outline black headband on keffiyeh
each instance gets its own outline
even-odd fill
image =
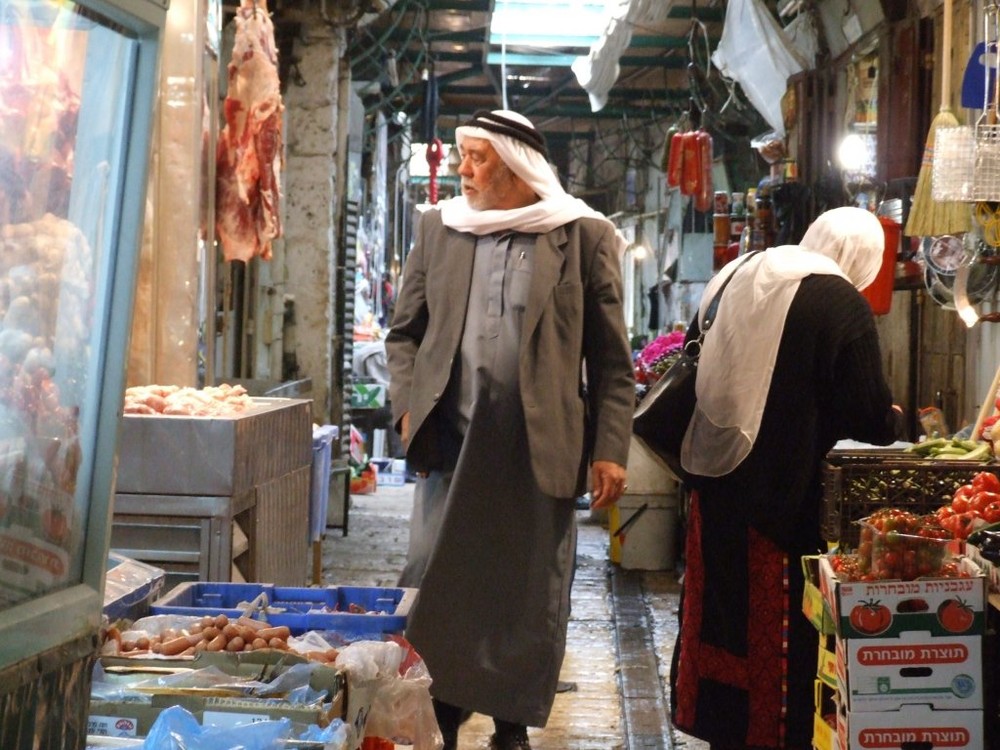
[[[534,128],[487,110],[481,110],[474,113],[471,120],[463,124],[467,127],[477,127],[495,133],[513,138],[532,148],[548,158],[547,146],[543,136]]]

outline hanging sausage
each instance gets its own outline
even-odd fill
[[[710,134],[706,130],[699,129],[683,132],[675,132],[668,135],[666,163],[667,186],[679,188],[682,195],[691,196],[695,202],[695,209],[702,212],[707,211],[711,208],[714,195],[712,178],[713,142]]]
[[[666,173],[668,186],[673,187],[680,187],[683,161],[683,150],[684,132],[676,131],[669,135],[668,146],[667,168]]]
[[[711,136],[707,131],[699,130],[697,135],[699,179],[694,196],[694,206],[697,211],[706,212],[712,207],[714,197],[712,176],[713,144]]]

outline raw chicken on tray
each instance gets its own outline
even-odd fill
[[[225,260],[247,261],[256,256],[270,260],[272,240],[281,236],[280,207],[280,172],[283,164],[282,143],[282,104],[273,24],[268,13],[266,0],[242,0],[235,19],[236,28],[232,59],[228,66],[228,86],[224,109],[225,124],[220,135],[217,151],[217,212],[216,225]]]
[[[254,406],[252,399],[241,385],[222,384],[198,389],[173,385],[157,385],[135,386],[126,389],[124,408],[124,414],[143,414],[148,415],[159,414],[183,416],[228,416],[242,412]]]

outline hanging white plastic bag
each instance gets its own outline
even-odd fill
[[[785,130],[780,103],[787,89],[788,78],[806,68],[807,63],[789,42],[787,36],[761,0],[729,0],[721,39],[711,59],[722,75],[739,83],[748,99],[773,129],[783,137]]]
[[[815,66],[815,61],[819,51],[819,36],[814,15],[810,12],[801,12],[789,23],[784,27],[783,32],[792,48],[800,55],[805,65],[805,70],[812,70]]]

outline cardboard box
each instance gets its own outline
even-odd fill
[[[983,572],[987,579],[987,583],[989,591],[994,592],[1000,592],[1000,567],[984,557],[977,546],[967,543],[966,546],[966,552],[968,556]]]
[[[801,557],[801,563],[804,575],[804,587],[802,607],[803,613],[807,618],[821,634],[836,634],[836,626],[829,608],[824,599],[820,588],[819,555],[811,555]]]
[[[370,409],[381,408],[385,406],[387,398],[387,389],[385,385],[374,383],[359,383],[357,382],[352,385],[350,404],[351,409]]]
[[[836,729],[830,726],[821,714],[815,713],[814,718],[812,746],[815,750],[839,750],[839,744]]]
[[[812,745],[817,750],[837,750],[838,745],[836,731],[836,715],[838,709],[837,692],[823,681],[816,679],[814,687],[814,721]]]
[[[978,636],[964,637],[932,637],[916,632],[907,632],[896,638],[884,639],[837,639],[837,671],[839,692],[848,709],[856,712],[893,711],[907,704],[922,704],[941,710],[982,710],[983,704],[982,638]]]
[[[146,736],[162,709],[151,705],[132,701],[91,700],[86,733],[91,736],[123,738],[140,738]]]
[[[836,633],[841,638],[892,638],[909,631],[925,632],[932,636],[963,636],[982,635],[985,629],[986,581],[984,575],[972,561],[963,557],[958,562],[968,578],[927,578],[910,581],[881,580],[868,582],[842,582],[835,576],[827,556],[820,556],[820,590],[836,625]]]
[[[378,478],[378,484],[384,487],[403,487],[406,482],[404,473],[387,472],[389,473],[379,473]]]
[[[117,493],[222,496],[235,495],[301,468],[312,466],[312,422],[311,399],[253,398],[253,409],[230,417],[191,417],[164,415],[123,415],[116,485]]]
[[[280,698],[260,698],[236,695],[227,695],[215,690],[166,688],[161,692],[150,692],[148,702],[132,700],[91,700],[88,733],[105,736],[144,736],[164,709],[177,704],[186,708],[203,724],[222,726],[238,722],[249,722],[287,718],[295,725],[304,728],[310,724],[326,726],[335,719],[347,720],[347,677],[344,671],[320,664],[310,675],[310,688],[326,691],[327,698],[320,704],[293,703]],[[305,657],[278,649],[251,652],[231,653],[202,652],[192,659],[147,659],[120,657],[101,657],[100,662],[108,682],[120,684],[125,691],[128,684],[166,672],[191,670],[212,667],[231,675],[254,679],[266,679],[295,664],[307,663]],[[354,719],[360,710],[355,706]]]
[[[819,639],[817,673],[817,678],[830,688],[834,689],[838,688],[837,669],[836,640],[833,635],[821,634]]]
[[[841,707],[838,716],[837,729],[839,750],[863,750],[875,748],[926,748],[956,750],[985,750],[983,711],[934,710],[926,706],[907,706],[895,711],[853,712]]]

